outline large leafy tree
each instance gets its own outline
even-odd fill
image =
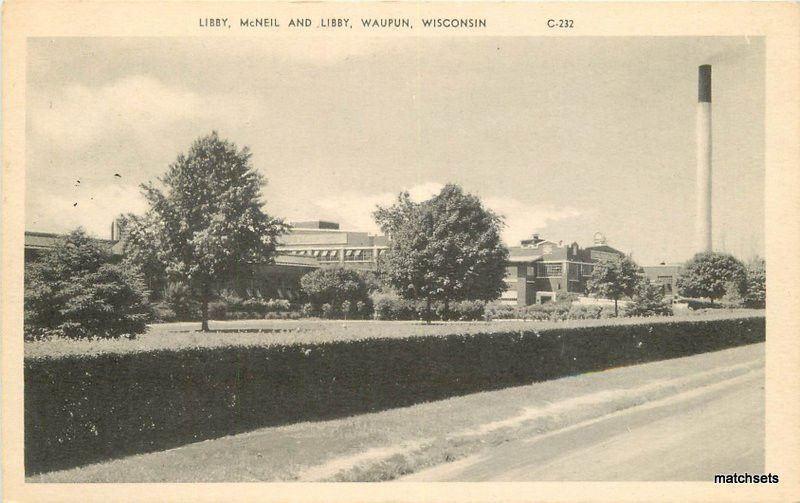
[[[266,180],[251,164],[251,153],[247,147],[240,149],[234,144],[219,137],[217,131],[196,140],[185,155],[181,153],[159,180],[161,188],[151,183],[141,187],[150,207],[146,217],[158,257],[170,279],[188,284],[201,305],[202,331],[208,331],[208,306],[215,284],[224,281],[242,263],[268,263],[273,260],[278,237],[287,230],[287,225],[281,220],[264,213],[261,189]]]
[[[106,246],[87,236],[82,230],[78,229],[68,234],[38,260],[26,268],[25,287],[25,339],[53,336],[60,336],[72,338],[114,338],[122,336],[132,336],[144,332],[151,313],[145,287],[138,270],[114,262]]]
[[[640,267],[628,256],[616,256],[602,259],[595,264],[592,273],[587,283],[588,292],[603,298],[614,300],[615,315],[618,315],[618,302],[621,297],[632,297],[641,281]]]
[[[741,294],[745,294],[746,280],[746,272],[744,264],[730,254],[712,252],[697,253],[687,264],[677,280],[678,291],[682,296],[695,298],[702,297],[710,299],[712,303],[723,296],[733,287]]]
[[[382,273],[404,298],[426,300],[426,319],[430,320],[430,306],[433,301],[442,301],[446,312],[451,300],[496,300],[505,288],[503,280],[508,253],[500,238],[502,219],[490,210],[484,208],[479,198],[465,192],[457,185],[447,184],[432,198],[419,204],[411,200],[408,193],[401,193],[393,206],[378,208],[374,215],[377,222],[390,239],[389,249],[381,259]]]

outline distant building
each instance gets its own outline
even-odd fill
[[[61,234],[30,231],[25,231],[24,248],[24,261],[26,264],[38,260],[42,253],[48,251],[54,247],[58,241],[65,236]],[[111,251],[113,255],[122,255],[121,244],[117,240],[105,239],[95,239],[98,243],[106,247]]]
[[[374,235],[367,232],[341,230],[338,223],[321,221],[293,222],[291,232],[281,237],[278,249],[280,253],[292,256],[313,258],[320,266],[336,264],[354,268],[372,270],[376,269],[378,257],[388,249],[388,241],[386,237],[381,235]]]
[[[624,256],[623,252],[607,245],[604,237],[598,233],[595,237],[595,245],[581,249],[576,242],[567,245],[541,238],[538,234],[534,234],[531,239],[522,240],[519,246],[509,248],[510,255],[505,280],[508,287],[502,296],[501,301],[522,306],[553,301],[558,294],[574,293],[580,295],[586,294],[586,283],[594,268],[594,263],[603,258],[614,256]]]
[[[657,265],[643,267],[645,275],[652,283],[661,286],[663,292],[665,296],[675,296],[678,294],[677,283],[677,279],[685,267],[681,264],[668,264],[662,263]]]
[[[300,278],[307,273],[320,267],[318,261],[311,257],[288,255],[279,252],[274,258],[274,264],[243,264],[234,271],[230,277],[220,279],[221,288],[229,288],[235,290],[244,296],[259,295],[266,298],[296,299],[300,297]],[[60,234],[26,231],[24,254],[26,264],[36,261],[45,252],[53,248],[64,236]],[[115,257],[122,257],[124,241],[119,238],[125,233],[115,224],[112,228],[112,236],[117,239],[95,239],[100,244],[106,246]],[[161,293],[154,291],[155,297],[160,298]]]
[[[273,264],[243,264],[228,278],[222,278],[220,283],[245,295],[259,295],[264,297],[294,299],[300,296],[300,278],[307,273],[324,266],[339,265],[364,270],[376,270],[378,258],[388,249],[387,237],[360,231],[341,230],[338,223],[323,221],[292,222],[292,231],[280,238]],[[522,306],[553,301],[559,293],[586,294],[586,285],[596,262],[604,258],[624,255],[622,252],[608,245],[604,236],[598,232],[595,236],[593,245],[583,248],[576,243],[565,244],[544,239],[537,234],[521,241],[519,246],[510,247],[505,280],[507,287],[501,298],[503,302]],[[666,295],[677,294],[676,280],[683,267],[681,265],[662,265],[643,267],[646,276],[652,281],[662,286]],[[43,252],[53,247],[62,236],[58,234],[26,231],[25,236],[25,263],[35,261]],[[125,232],[115,221],[111,233],[112,239],[97,239],[99,243],[107,245],[112,253],[118,256],[122,255]]]

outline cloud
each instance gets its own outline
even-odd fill
[[[77,84],[68,85],[58,94],[39,97],[37,102],[32,105],[31,122],[33,132],[42,136],[57,147],[66,150],[80,150],[107,139],[125,139],[156,138],[166,133],[178,122],[196,118],[202,114],[204,102],[196,93],[166,86],[156,79],[145,76],[128,76],[115,81],[105,86],[95,88]]]
[[[80,226],[91,235],[101,238],[109,238],[112,220],[121,213],[145,213],[147,206],[137,187],[122,185],[111,185],[94,189],[80,188],[69,194],[58,193],[42,194],[31,194],[39,201],[48,201],[44,204],[28,205],[26,212],[26,230],[53,232],[68,232]],[[36,191],[47,192],[47,186]]]
[[[343,228],[378,233],[379,229],[372,218],[372,213],[378,205],[391,205],[401,190],[407,190],[413,200],[418,202],[428,199],[440,191],[443,184],[436,182],[426,182],[393,192],[387,192],[365,195],[354,192],[347,192],[328,196],[317,201],[316,205],[327,218],[340,222]],[[584,213],[576,208],[533,205],[509,197],[484,197],[483,201],[485,206],[504,218],[505,226],[502,232],[503,238],[507,245],[517,245],[520,240],[530,236],[534,232],[543,230],[550,224],[557,221],[579,217]]]
[[[520,240],[529,237],[535,232],[542,232],[552,223],[563,220],[575,218],[583,215],[583,211],[570,207],[558,207],[542,205],[531,205],[513,198],[499,197],[486,197],[483,205],[504,217],[505,227],[502,233],[503,239],[507,245],[518,245]]]

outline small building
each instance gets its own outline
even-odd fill
[[[654,284],[660,285],[665,296],[678,296],[677,280],[678,276],[683,272],[684,268],[683,264],[667,264],[662,262],[661,264],[650,266],[643,266],[645,276]]]

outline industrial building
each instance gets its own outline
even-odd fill
[[[591,275],[596,262],[604,258],[624,255],[622,252],[608,245],[604,236],[596,232],[593,245],[582,249],[576,242],[566,244],[541,238],[538,234],[534,234],[531,239],[522,240],[519,246],[509,247],[509,262],[507,266],[505,282],[508,286],[501,298],[503,302],[521,306],[554,301],[559,294],[573,293],[579,295],[586,295],[586,282]]]
[[[388,248],[387,237],[360,231],[341,230],[338,223],[322,221],[293,222],[291,232],[281,237],[273,264],[243,264],[224,283],[225,287],[234,289],[245,295],[259,295],[264,297],[294,299],[300,296],[299,280],[305,274],[320,267],[339,265],[364,270],[377,270],[378,259]],[[586,294],[586,281],[591,274],[595,262],[605,257],[623,254],[607,244],[604,237],[598,233],[592,246],[581,248],[577,243],[565,244],[540,238],[538,234],[509,249],[510,254],[505,281],[508,286],[502,297],[502,301],[522,306],[554,300],[559,293]],[[25,262],[34,261],[44,251],[54,246],[61,235],[51,233],[25,232]],[[113,224],[111,239],[98,239],[98,242],[108,247],[113,254],[122,255],[124,230]]]
[[[378,257],[388,248],[388,241],[386,237],[381,235],[374,235],[367,232],[357,231],[341,230],[338,223],[323,221],[291,222],[292,228],[291,232],[281,237],[277,248],[280,253],[289,256],[313,258],[319,265],[338,264],[360,269],[376,270]]]

